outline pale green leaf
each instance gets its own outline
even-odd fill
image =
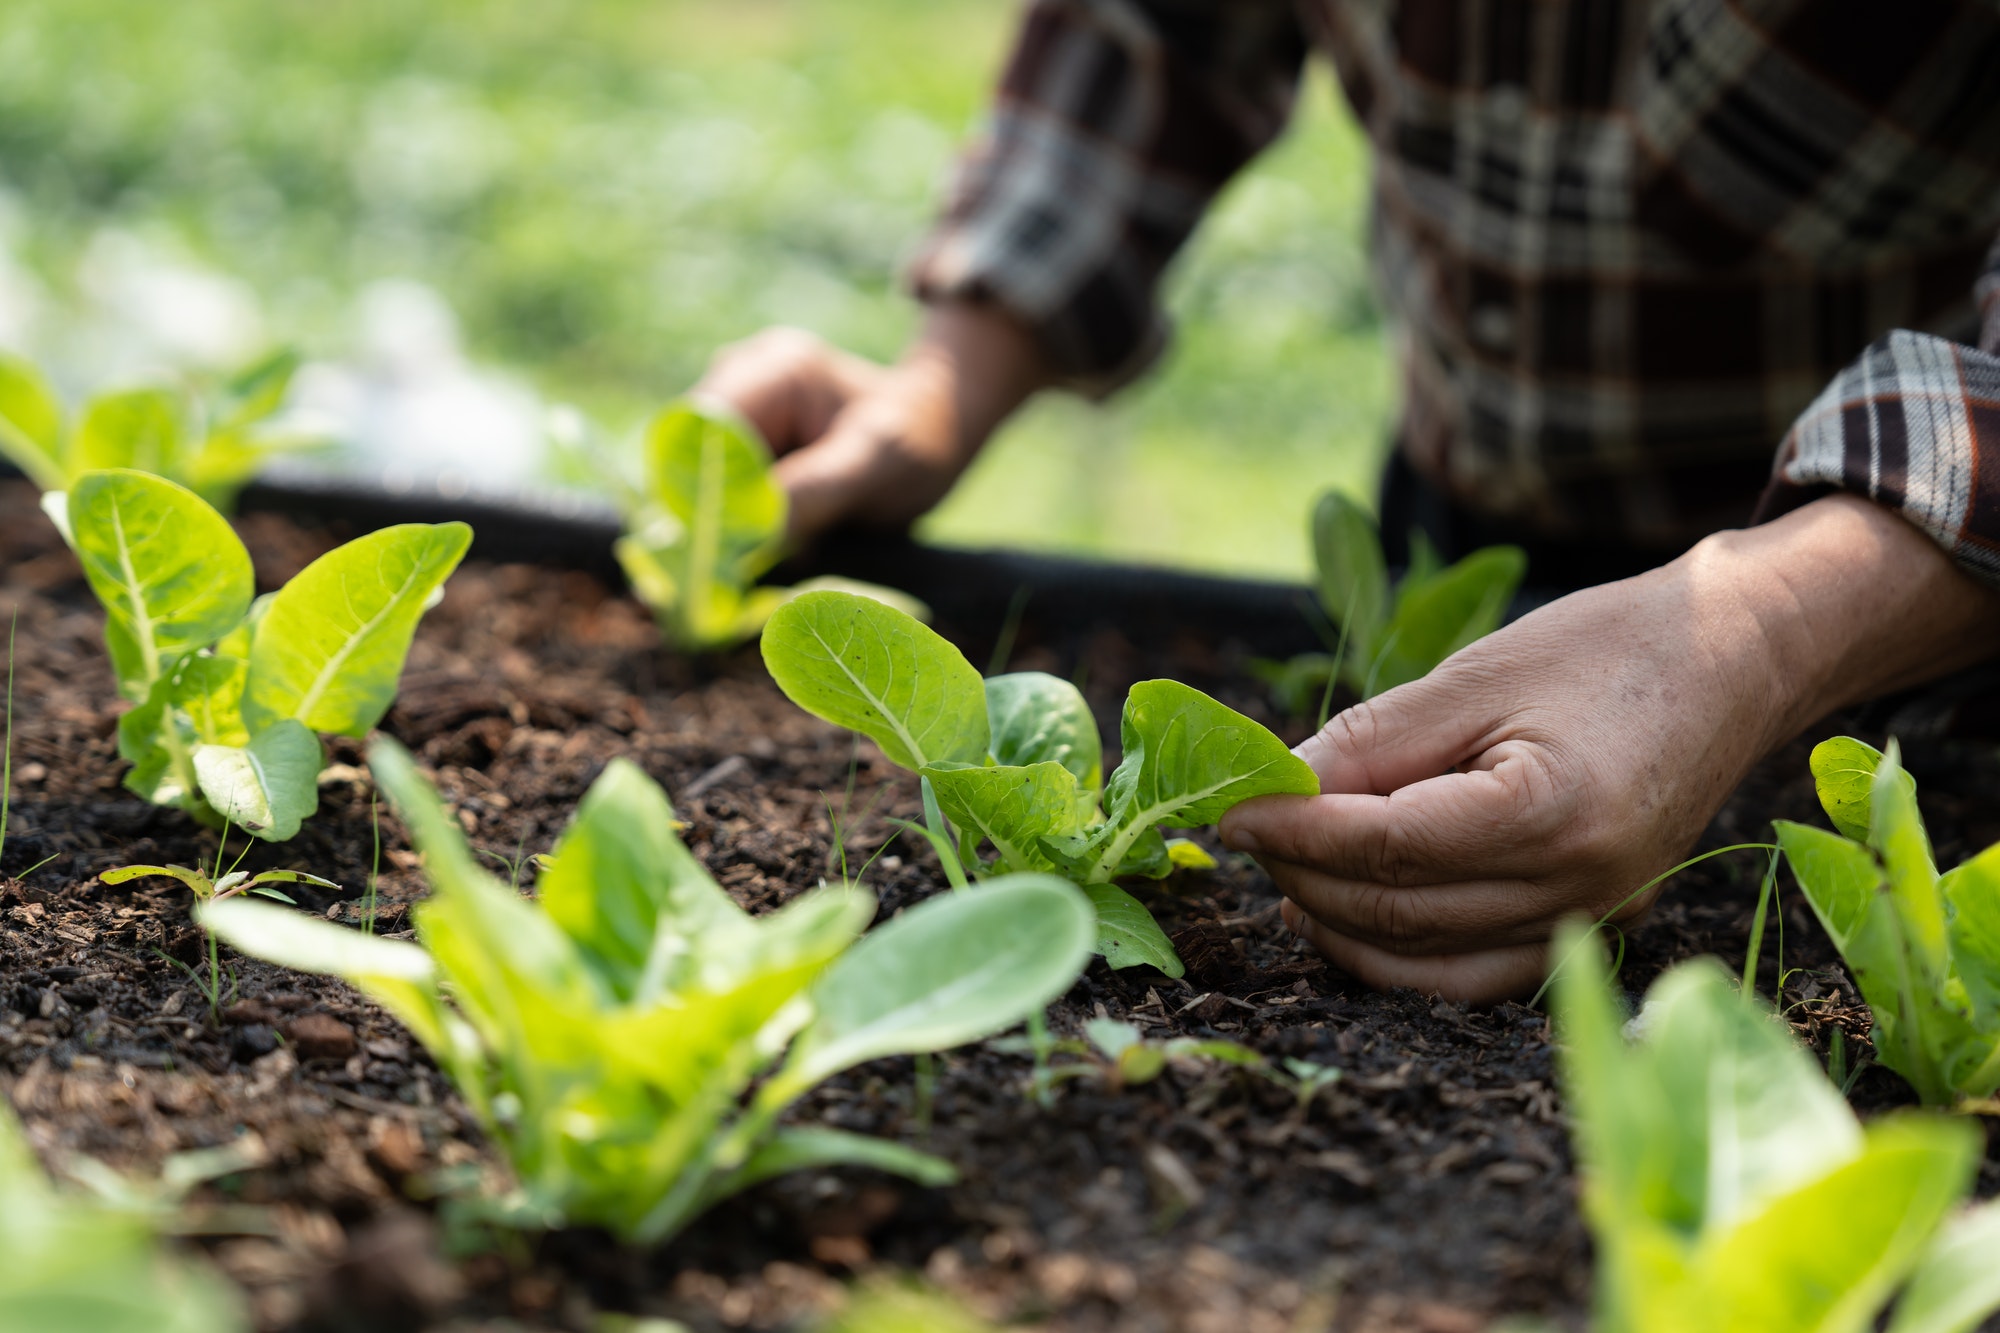
[[[748,930],[748,918],[715,883],[674,834],[674,811],[664,791],[629,759],[614,758],[586,794],[537,887],[544,912],[580,947],[615,996],[630,999],[656,953],[654,988],[673,992],[698,949],[727,949]]]
[[[1077,779],[1061,764],[1052,760],[1023,766],[930,765],[921,770],[933,787],[940,810],[958,828],[973,831],[991,841],[1009,868],[1016,871],[1047,870],[1056,867],[1041,847],[1041,838],[1075,833],[1081,827]]]
[[[294,970],[341,977],[358,987],[389,1009],[423,1044],[444,1061],[452,1056],[445,1015],[437,984],[437,968],[430,954],[417,944],[366,934],[288,909],[238,896],[207,903],[197,911],[198,922],[241,952]]]
[[[1043,672],[1019,672],[990,677],[984,683],[992,757],[998,765],[1024,766],[1052,760],[1075,776],[1081,794],[1093,805],[1102,782],[1102,747],[1094,715],[1075,684]]]
[[[1840,833],[1857,841],[1867,842],[1871,822],[1872,792],[1875,775],[1883,756],[1881,752],[1854,738],[1842,736],[1831,738],[1816,745],[1810,756],[1809,763],[1821,805]],[[1914,791],[1914,780],[1905,773],[1902,778]]]
[[[1939,890],[1950,912],[1949,943],[1954,967],[1975,1008],[1976,1026],[2000,1038],[2000,844],[1994,845],[1940,878]]]
[[[1784,820],[1774,821],[1777,839],[1800,887],[1835,944],[1845,955],[1867,909],[1884,883],[1881,866],[1867,846],[1833,833]]]
[[[107,612],[106,634],[122,693],[139,702],[181,655],[218,640],[240,621],[249,607],[253,583],[248,553],[222,516],[186,488],[142,472],[117,470],[84,473],[67,496],[67,513],[73,539],[87,579]]]
[[[1387,618],[1390,592],[1386,566],[1375,521],[1369,511],[1340,491],[1330,491],[1320,497],[1312,516],[1312,533],[1318,576],[1319,600],[1327,615],[1346,630],[1351,647],[1359,649],[1374,643]]]
[[[253,736],[246,746],[201,745],[193,753],[193,764],[203,797],[225,820],[261,838],[272,841],[283,841],[295,836],[303,820],[317,810],[317,778],[324,759],[319,739],[301,723],[285,718]]]
[[[844,576],[828,574],[808,578],[789,588],[768,590],[785,600],[814,591],[842,591],[876,600],[926,624],[932,619],[931,608],[919,598],[898,589]]]
[[[1108,965],[1115,969],[1149,964],[1173,979],[1184,975],[1185,969],[1171,942],[1143,904],[1123,889],[1109,883],[1093,883],[1083,887],[1095,915],[1095,951],[1105,957]]]
[[[1784,1193],[1735,1226],[1706,1233],[1690,1267],[1690,1292],[1660,1292],[1658,1298],[1681,1304],[1696,1294],[1707,1314],[1693,1326],[1728,1333],[1863,1333],[1917,1260],[1924,1246],[1968,1184],[1977,1158],[1971,1125],[1905,1114],[1875,1122],[1851,1159]]]
[[[1895,1309],[1888,1333],[1967,1333],[2000,1306],[2000,1204],[1988,1202],[1953,1219],[1932,1238]]]
[[[1480,549],[1444,570],[1421,580],[1411,575],[1399,589],[1396,607],[1367,671],[1377,693],[1423,677],[1454,652],[1497,628],[1526,570],[1525,555],[1516,547],[1498,546]]]
[[[199,898],[208,898],[216,889],[208,876],[200,871],[178,866],[144,864],[120,867],[102,872],[99,877],[102,882],[112,885],[121,884],[137,878],[156,877],[172,878],[184,884]]]
[[[1165,679],[1134,684],[1127,698],[1121,724],[1124,758],[1106,786],[1107,830],[1091,881],[1110,879],[1140,836],[1158,826],[1182,828],[1212,824],[1242,799],[1268,794],[1318,795],[1320,785],[1312,769],[1263,726],[1186,685]]]
[[[1883,860],[1890,889],[1917,971],[1913,984],[1935,990],[1943,981],[1947,957],[1945,913],[1929,842],[1918,810],[1914,786],[1901,768],[1897,746],[1893,741],[1876,770],[1871,791],[1869,843]]]
[[[67,469],[62,452],[62,404],[39,371],[27,361],[0,352],[0,456],[14,462],[35,484],[45,490],[60,490],[67,482]]]
[[[1073,886],[1050,875],[1018,875],[997,878],[974,890],[929,899],[870,932],[827,971],[813,991],[816,1017],[795,1043],[791,1058],[776,1080],[787,1098],[857,1063],[885,1056],[941,1050],[993,1034],[1043,1009],[1075,981],[1092,951],[1092,910]]]
[[[745,585],[768,567],[773,543],[783,530],[787,507],[786,493],[773,476],[770,452],[746,420],[714,407],[681,400],[662,411],[649,426],[644,446],[650,497],[680,523],[690,552],[689,567],[695,579]]]
[[[780,1128],[736,1171],[716,1182],[703,1202],[713,1203],[771,1178],[797,1171],[839,1166],[867,1167],[904,1177],[927,1187],[940,1188],[956,1183],[959,1174],[951,1164],[935,1156],[887,1140],[816,1126]]]
[[[180,476],[186,432],[183,403],[175,393],[160,389],[138,389],[105,395],[90,402],[83,411],[72,446],[74,471],[129,468],[164,476]]]
[[[473,534],[464,523],[396,525],[358,538],[314,560],[272,598],[254,635],[243,704],[246,723],[255,734],[282,718],[295,718],[313,731],[363,737],[383,716],[392,702],[416,626],[430,599],[465,554]]]
[[[794,703],[825,720],[869,735],[892,762],[913,771],[938,762],[983,763],[988,754],[989,736],[984,687],[979,674],[951,644],[913,618],[871,599],[834,590],[803,594],[777,610],[764,629],[761,652],[773,678]]]
[[[233,375],[225,385],[215,405],[210,435],[233,435],[271,417],[283,403],[303,358],[296,348],[279,348]]]
[[[424,859],[433,894],[414,911],[417,933],[436,961],[464,1023],[445,1025],[446,1048],[433,1048],[441,1062],[454,1062],[456,1081],[491,1127],[494,1113],[486,1098],[491,1087],[503,1088],[528,1108],[536,1136],[546,1132],[537,1117],[555,1113],[556,1103],[592,1070],[602,1070],[613,1032],[599,1022],[610,997],[569,938],[543,913],[475,863],[457,822],[449,817],[402,747],[382,737],[369,748],[376,783],[399,815]],[[515,1146],[517,1166],[542,1152],[534,1143]]]

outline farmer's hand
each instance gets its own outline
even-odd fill
[[[1630,895],[1683,857],[1727,796],[1758,759],[1827,711],[1976,662],[2000,649],[2000,599],[1959,572],[1931,541],[1885,509],[1851,497],[1833,497],[1757,528],[1717,534],[1674,563],[1635,578],[1573,594],[1468,647],[1426,677],[1345,711],[1298,749],[1321,777],[1321,797],[1266,797],[1241,804],[1221,822],[1224,843],[1257,856],[1286,896],[1286,922],[1336,964],[1372,986],[1406,986],[1474,1002],[1527,993],[1543,978],[1545,942],[1558,919],[1577,912],[1624,922],[1643,914],[1659,891]]]
[[[850,355],[801,330],[774,328],[720,350],[694,392],[727,401],[757,426],[778,456],[777,474],[790,495],[789,536],[798,543],[848,521],[875,526],[906,526],[941,500],[995,427],[1046,380],[1036,347],[1026,331],[996,307],[945,304],[929,308],[923,332],[893,368]]]

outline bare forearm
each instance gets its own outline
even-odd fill
[[[996,305],[946,302],[927,307],[922,328],[891,373],[923,382],[931,391],[922,396],[950,412],[949,428],[935,433],[952,443],[953,460],[960,469],[969,464],[982,444],[1023,402],[1049,383],[1049,376],[1031,333],[1011,315]]]
[[[1773,742],[1784,739],[1830,711],[1949,673],[2000,654],[2000,596],[1963,574],[1934,542],[1898,516],[1857,496],[1834,496],[1816,502],[1771,523],[1710,538],[1686,558],[1691,579],[1727,582],[1761,629],[1769,649],[1773,692],[1769,701]]]

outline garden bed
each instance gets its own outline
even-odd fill
[[[107,888],[95,876],[123,863],[212,861],[216,837],[123,791],[101,614],[24,483],[0,481],[0,616],[18,612],[14,810],[6,866],[56,858],[21,881],[0,880],[0,1084],[48,1159],[79,1151],[143,1172],[169,1153],[255,1133],[267,1162],[197,1196],[204,1205],[256,1204],[202,1244],[251,1293],[260,1328],[588,1328],[601,1310],[666,1315],[697,1329],[804,1327],[857,1273],[917,1272],[987,1314],[1072,1330],[1478,1329],[1503,1312],[1540,1312],[1577,1327],[1588,1302],[1589,1262],[1544,1014],[1515,1004],[1477,1010],[1362,988],[1290,940],[1269,881],[1242,857],[1144,890],[1189,964],[1185,980],[1095,965],[1050,1014],[1058,1036],[1104,1014],[1161,1036],[1217,1036],[1344,1071],[1308,1105],[1239,1069],[1178,1065],[1154,1083],[1117,1090],[1094,1076],[1061,1084],[1046,1110],[1025,1093],[1029,1059],[987,1044],[944,1055],[927,1108],[909,1059],[866,1065],[808,1097],[799,1114],[925,1146],[961,1167],[960,1185],[931,1191],[861,1171],[792,1176],[727,1204],[672,1247],[639,1253],[583,1231],[493,1244],[446,1226],[435,1194],[499,1168],[438,1070],[384,1013],[345,986],[234,957],[217,1015],[184,966],[202,958],[183,889],[160,879]],[[612,756],[630,756],[668,788],[696,854],[746,908],[769,909],[839,870],[830,814],[856,867],[919,812],[914,780],[850,737],[794,709],[767,679],[753,646],[705,663],[666,654],[644,612],[590,573],[473,560],[423,623],[388,731],[413,749],[502,877],[553,843],[586,786]],[[942,630],[983,664],[1004,636],[1011,666],[1079,678],[1109,737],[1128,684],[1162,674],[1190,682],[1299,740],[1243,671],[1248,651],[1291,651],[1280,593],[1246,591],[1241,624],[1201,611],[1204,582],[1130,585],[1121,598],[1065,596],[1045,566],[949,568],[928,572]],[[359,748],[336,741],[317,816],[291,844],[253,847],[244,866],[306,868],[344,886],[300,901],[337,920],[356,921],[377,854],[370,788]],[[1671,961],[1709,950],[1741,964],[1761,859],[1747,853],[1690,870],[1630,942],[1624,980],[1637,989]],[[1938,739],[1908,747],[1942,864],[2000,839],[2000,807],[1968,797],[2000,789],[1992,748]],[[1788,892],[1782,914],[1791,1019],[1822,1048],[1832,1025],[1860,1038],[1867,1015],[1801,898]],[[1801,741],[1763,766],[1716,820],[1705,845],[1763,838],[1773,817],[1817,817]],[[265,588],[353,530],[309,528],[266,512],[241,523]],[[886,916],[943,886],[931,853],[899,839],[866,874]],[[381,817],[380,929],[398,931],[423,882],[398,824]],[[1897,1079],[1871,1068],[1854,1089],[1865,1110],[1910,1100]],[[1990,1147],[1978,1192],[2000,1190],[2000,1151]]]

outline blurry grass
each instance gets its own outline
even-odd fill
[[[246,280],[260,297],[272,332],[323,353],[341,348],[356,291],[382,277],[413,277],[439,288],[460,312],[474,350],[616,424],[630,421],[695,378],[713,346],[775,321],[805,325],[870,356],[892,357],[915,319],[893,284],[899,260],[923,229],[953,148],[976,122],[1016,11],[988,0],[523,0],[10,0],[0,12],[0,184],[16,215],[11,244],[61,301],[92,236],[107,225],[129,230]],[[1361,253],[1364,150],[1321,77],[1290,136],[1227,194],[1170,283],[1180,335],[1158,373],[1105,408],[1052,399],[1009,428],[925,530],[938,540],[1076,550],[1235,570],[1298,574],[1306,568],[1305,512],[1323,485],[1370,490],[1391,396]]]

